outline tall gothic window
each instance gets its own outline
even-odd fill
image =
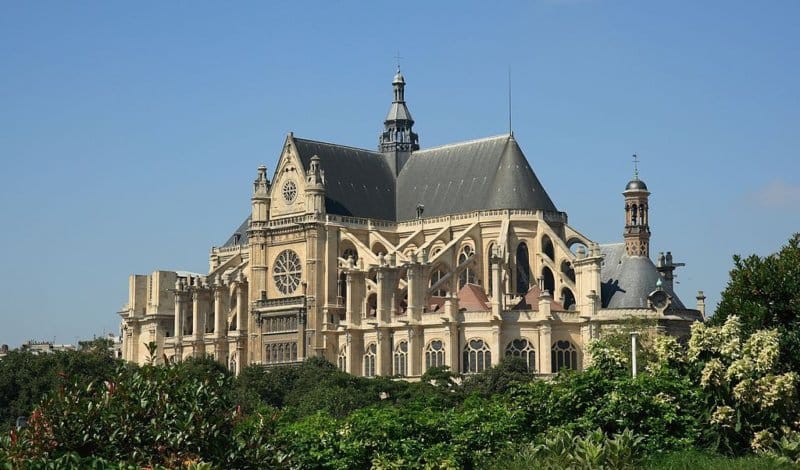
[[[355,263],[358,259],[358,253],[356,249],[354,248],[345,248],[342,253],[342,258],[347,261],[351,256],[352,258]]]
[[[438,282],[443,279],[446,274],[440,267],[432,271],[430,279],[430,287],[432,287]],[[447,290],[446,286],[447,282],[444,282],[437,288],[431,293],[432,296],[443,297],[447,295]]]
[[[337,363],[339,370],[344,371],[342,372],[346,371],[346,363],[347,357],[346,350],[346,346],[343,346],[339,349],[339,353],[337,359]]]
[[[426,362],[426,370],[434,367],[445,366],[445,350],[443,342],[440,340],[432,340],[426,348],[425,356]]]
[[[519,294],[525,294],[529,290],[530,284],[530,272],[529,255],[527,245],[523,242],[518,245],[516,252],[516,292]]]
[[[376,343],[371,343],[366,347],[363,359],[363,369],[365,377],[374,377],[376,374],[376,366],[377,348]]]
[[[476,272],[472,264],[465,267],[461,272],[459,276],[459,290],[466,284],[476,284],[477,282]],[[461,250],[458,260],[458,264],[460,265],[469,259],[474,253],[474,249],[469,245],[465,245]]]
[[[535,350],[532,344],[527,339],[515,339],[508,344],[505,351],[505,356],[518,357],[522,359],[526,362],[529,371],[536,371],[536,361]]]
[[[483,340],[477,339],[473,339],[468,341],[463,353],[463,373],[474,373],[481,372],[490,367],[491,367],[491,352],[489,347]]]
[[[557,341],[553,344],[551,352],[551,369],[553,373],[557,372],[563,368],[576,370],[578,369],[577,356],[577,350],[571,342],[565,340],[563,341]]]
[[[404,377],[407,375],[408,353],[408,343],[405,341],[401,341],[396,347],[394,353],[394,375]]]
[[[543,234],[541,241],[542,249],[542,253],[554,261],[555,257],[554,247],[552,242],[549,236]]]
[[[563,303],[564,308],[568,310],[574,310],[576,305],[576,301],[574,295],[570,289],[565,286],[562,290],[562,295],[561,295]]]
[[[545,266],[542,270],[543,284],[543,289],[548,291],[551,295],[555,295],[554,288],[555,290],[555,281],[553,273],[549,267]]]

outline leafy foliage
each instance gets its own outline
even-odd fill
[[[28,351],[12,351],[0,361],[0,431],[10,429],[19,416],[28,416],[43,397],[56,388],[66,379],[85,385],[93,381],[102,380],[110,376],[120,363],[112,358],[107,348],[96,348],[93,342],[84,352],[66,351],[47,354],[35,354]]]
[[[735,315],[739,317],[744,333],[749,334],[762,329],[775,329],[779,332],[781,354],[780,363],[785,371],[800,371],[800,288],[800,233],[793,236],[779,252],[765,257],[754,255],[745,258],[734,256],[734,268],[730,273],[730,280],[722,294],[720,303],[714,315],[709,321],[712,325],[720,326],[731,316]]]

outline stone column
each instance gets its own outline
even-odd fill
[[[213,290],[214,306],[214,338],[224,338],[227,332],[225,314],[223,307],[225,288],[217,279],[217,284],[215,285]]]
[[[193,328],[192,330],[192,334],[195,340],[201,340],[204,333],[202,330],[202,326],[200,322],[201,316],[201,296],[202,296],[199,285],[193,289],[192,295],[192,324]]]
[[[445,362],[452,372],[461,373],[461,351],[460,338],[458,324],[455,322],[449,322],[446,327],[448,331],[448,335]]]
[[[361,312],[362,296],[358,289],[361,284],[356,273],[351,271],[346,273],[346,318],[345,322],[347,328],[360,326],[361,322]]]
[[[248,300],[247,289],[247,285],[244,281],[239,281],[236,286],[237,304],[237,319],[236,328],[240,335],[244,335],[247,331],[247,320],[248,310],[247,306]]]
[[[501,281],[500,258],[492,254],[491,260],[492,264],[491,266],[492,280],[492,296],[491,301],[492,317],[496,319],[501,319],[503,291],[501,288]]]
[[[388,328],[377,328],[377,347],[376,370],[376,375],[381,376],[387,376],[392,374],[392,352],[391,330]]]
[[[174,335],[176,347],[180,344],[183,334],[183,318],[184,310],[183,306],[184,300],[184,295],[180,283],[176,281],[174,300],[175,304],[174,308],[175,312],[174,323]]]
[[[539,373],[546,374],[552,373],[551,358],[552,339],[551,338],[551,327],[548,325],[541,325],[539,332],[539,363],[540,361]]]
[[[500,362],[503,356],[504,351],[502,347],[502,337],[501,322],[493,319],[492,324],[492,341],[490,346],[492,351],[491,358],[491,362],[492,366],[497,366]]]
[[[347,350],[346,371],[353,375],[359,376],[363,375],[361,361],[363,354],[363,331],[355,330],[347,333]]]
[[[422,375],[422,350],[423,346],[422,341],[423,340],[421,328],[417,326],[411,326],[408,331],[408,368],[407,375],[412,376],[418,376]]]
[[[421,321],[422,301],[419,294],[420,288],[424,288],[424,283],[421,278],[420,267],[415,261],[416,259],[416,255],[412,253],[412,263],[409,264],[407,268],[407,288],[408,306],[407,306],[410,322],[415,323]]]

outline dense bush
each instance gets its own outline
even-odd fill
[[[111,375],[120,363],[112,358],[110,352],[101,350],[82,351],[68,351],[45,354],[36,354],[26,351],[12,351],[0,361],[0,433],[12,428],[18,416],[28,416],[36,405],[51,391],[55,389],[65,378],[85,385],[95,380],[103,380]]]

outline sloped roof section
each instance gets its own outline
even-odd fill
[[[536,286],[532,286],[524,296],[512,309],[515,310],[524,310],[539,311],[539,300],[541,296],[541,290]],[[551,303],[551,311],[567,311],[560,302],[553,300]]]
[[[319,156],[321,168],[325,173],[326,211],[331,214],[388,220],[395,220],[395,178],[384,157],[380,153],[328,143],[294,138],[295,144],[305,169],[309,168],[311,158],[315,155]]]
[[[460,308],[466,309],[466,311],[485,311],[490,310],[489,300],[483,288],[479,285],[467,283],[457,293],[459,309]]]
[[[223,245],[223,247],[229,247],[237,245],[248,245],[248,231],[251,218],[249,215],[240,225],[228,239]]]
[[[601,254],[605,256],[601,270],[601,308],[618,309],[632,308],[633,309],[648,308],[648,297],[656,288],[656,283],[661,277],[654,263],[647,257],[627,255],[624,243],[600,245]],[[669,310],[682,310],[686,308],[672,288],[662,285],[663,289],[673,298]]]
[[[418,204],[424,205],[424,217],[428,217],[491,209],[523,209],[557,211],[556,207],[533,172],[519,146],[511,135],[503,135],[412,152],[411,157],[400,173],[397,180],[397,220],[408,220],[416,217],[416,208]]]

